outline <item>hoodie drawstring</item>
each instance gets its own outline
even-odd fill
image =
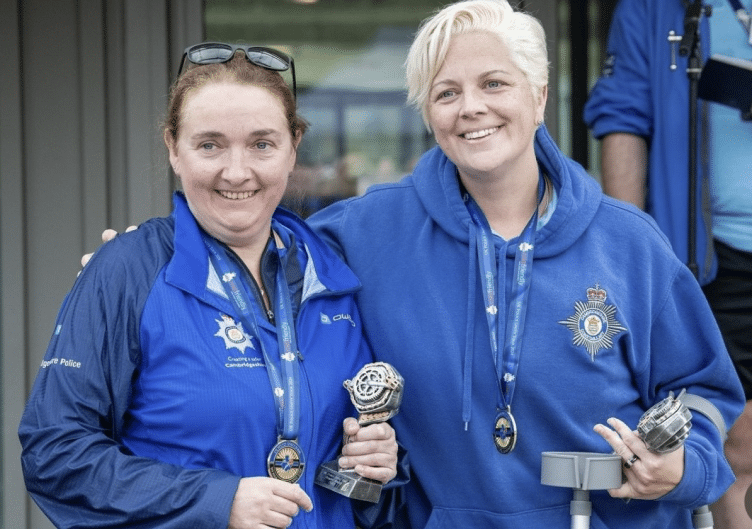
[[[475,285],[477,272],[477,249],[476,226],[470,221],[469,244],[468,290],[468,301],[464,360],[462,416],[466,431],[471,420],[472,408],[472,404],[471,400],[472,392],[472,375],[474,347],[474,319],[476,291]]]

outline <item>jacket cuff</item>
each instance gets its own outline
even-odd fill
[[[353,500],[352,504],[355,517],[358,527],[365,529],[376,529],[393,527],[396,520],[405,506],[405,498],[404,487],[410,480],[410,465],[407,451],[398,443],[398,453],[397,476],[383,487],[380,499],[377,503],[373,503],[357,500]]]
[[[674,489],[659,499],[661,501],[666,501],[687,507],[693,509],[701,506],[707,504],[706,498],[710,491],[710,484],[714,482],[716,476],[710,476],[708,469],[700,455],[692,446],[690,443],[684,443],[684,470],[681,481]]]

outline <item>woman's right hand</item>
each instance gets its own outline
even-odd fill
[[[105,229],[102,234],[102,242],[105,243],[111,240],[118,235],[118,232],[112,229]],[[83,255],[81,259],[81,266],[85,267],[88,262],[91,258],[94,252]],[[138,226],[131,225],[124,231],[129,232],[135,230]]]
[[[252,477],[241,479],[232,504],[228,529],[284,528],[289,527],[301,508],[309,513],[313,508],[312,501],[299,485],[285,482],[267,477]]]
[[[616,418],[610,418],[607,422],[611,428],[601,424],[595,426],[593,430],[604,438],[624,461],[624,474],[626,479],[620,488],[608,490],[610,495],[615,498],[652,500],[657,499],[674,489],[681,480],[684,473],[684,445],[669,453],[655,453],[650,451],[643,440],[638,436],[637,431],[632,430],[622,421]]]

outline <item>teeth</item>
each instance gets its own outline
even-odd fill
[[[495,132],[499,127],[493,127],[495,128],[490,128],[478,131],[470,132],[466,133],[463,135],[465,139],[476,139],[487,136]]]
[[[240,192],[234,192],[224,191],[218,190],[218,193],[225,198],[233,200],[240,200],[248,198],[254,195],[256,191]]]

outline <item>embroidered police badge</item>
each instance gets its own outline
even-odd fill
[[[571,329],[573,336],[573,345],[578,346],[584,346],[593,360],[600,349],[613,348],[613,337],[620,332],[626,330],[615,317],[616,307],[605,303],[608,293],[597,284],[595,287],[587,289],[587,303],[576,301],[574,305],[575,313],[565,320],[557,322]]]
[[[232,317],[220,313],[222,320],[215,320],[219,325],[219,330],[213,335],[223,339],[225,343],[226,349],[234,348],[238,349],[243,354],[246,348],[255,349],[250,336],[245,333],[241,323],[236,323]]]

